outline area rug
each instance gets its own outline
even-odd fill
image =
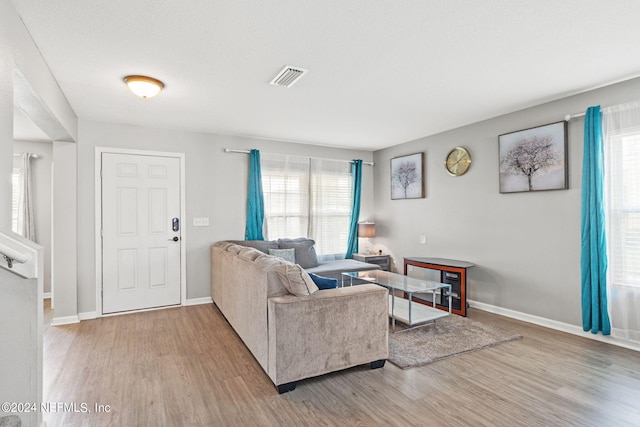
[[[498,345],[507,342],[522,339],[521,335],[506,331],[463,317],[455,315],[449,315],[430,324],[410,330],[397,332],[407,327],[397,322],[395,332],[390,327],[389,334],[389,361],[403,369],[423,365],[447,358]]]

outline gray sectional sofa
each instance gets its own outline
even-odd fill
[[[277,248],[273,242],[236,242],[224,241],[211,245],[211,291],[213,301],[253,355],[280,393],[293,390],[299,380],[363,364],[371,364],[372,369],[382,367],[388,356],[388,290],[374,284],[319,290],[300,263],[306,263],[305,256],[310,256],[309,248],[299,241],[280,241]],[[268,254],[268,249],[293,249],[297,257],[295,264],[277,256]],[[377,266],[336,262],[323,271],[334,274],[349,264],[356,268],[370,269]]]

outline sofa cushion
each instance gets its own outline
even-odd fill
[[[269,254],[284,259],[284,260],[295,264],[296,263],[295,256],[295,249],[291,248],[289,249],[269,249]]]
[[[264,254],[256,258],[254,262],[264,270],[268,270],[281,265],[288,262],[281,258]]]
[[[212,245],[212,246],[220,249],[224,251],[226,251],[227,248],[233,245],[236,245],[232,242],[228,241],[219,241]]]
[[[227,242],[230,242],[239,245],[250,247],[260,250],[260,251],[268,254],[270,249],[279,249],[278,241],[256,240],[231,240]]]
[[[311,239],[303,238],[298,238],[296,239],[279,239],[278,244],[281,249],[287,249],[291,248],[295,249],[295,262],[305,268],[317,267],[318,263],[316,252],[314,247],[315,241]]]
[[[254,248],[248,247],[244,247],[238,252],[238,256],[244,259],[250,260],[252,261],[259,257],[260,256],[264,255],[262,252]]]
[[[286,289],[292,294],[298,296],[307,296],[312,294],[318,290],[318,288],[303,268],[297,264],[284,263],[275,270],[276,271]]]
[[[316,285],[320,290],[338,288],[338,280],[334,278],[329,278],[317,275],[312,273],[308,273],[311,278]]]
[[[239,254],[245,247],[240,245],[234,244],[230,244],[232,245],[227,246],[225,250],[230,253],[235,254]]]

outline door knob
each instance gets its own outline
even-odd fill
[[[179,237],[178,236],[174,236],[173,238],[167,240],[171,241],[175,241],[175,242],[179,241]]]

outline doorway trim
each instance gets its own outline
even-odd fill
[[[102,238],[101,234],[102,218],[102,179],[101,175],[102,155],[104,153],[169,157],[178,158],[180,163],[180,215],[183,225],[186,225],[185,153],[129,149],[108,147],[95,147],[95,160],[94,164],[95,188],[95,202],[94,206],[95,212],[95,269],[96,273],[95,277],[96,285],[96,317],[110,316],[142,311],[148,311],[151,309],[146,309],[136,310],[112,314],[103,315],[102,302]],[[180,306],[186,306],[186,245],[187,239],[186,226],[181,229],[180,252],[180,283],[181,293]]]

